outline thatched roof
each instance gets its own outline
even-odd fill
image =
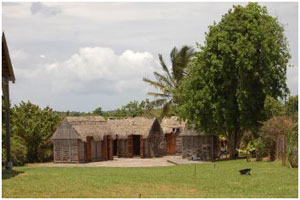
[[[103,117],[97,116],[92,116],[90,117],[66,117],[53,135],[51,139],[79,139],[83,141],[86,141],[86,137],[91,136],[93,136],[94,140],[97,141],[103,140],[103,136],[112,134],[112,132],[106,121]]]
[[[185,122],[178,120],[180,119],[176,116],[173,116],[169,118],[163,118],[161,125],[162,129],[163,129],[164,133],[169,133],[173,132],[174,129],[179,129],[181,132],[185,127]]]
[[[147,138],[151,130],[154,125],[158,125],[160,129],[159,122],[155,119],[149,119],[141,117],[111,120],[106,121],[104,118],[99,116],[95,117],[66,117],[53,135],[51,139],[79,139],[85,142],[86,141],[86,137],[91,136],[93,137],[95,141],[99,141],[103,140],[103,136],[110,135],[114,139],[118,136],[119,139],[124,139],[131,135],[141,135],[145,138]]]
[[[157,121],[155,118],[151,119],[146,118],[142,117],[136,117],[132,118],[108,120],[109,127],[110,127],[113,133],[113,138],[115,138],[117,134],[119,139],[124,139],[128,137],[126,136],[133,135],[140,135],[144,138],[147,138],[155,121]]]

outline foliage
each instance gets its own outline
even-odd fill
[[[14,166],[19,166],[24,165],[27,159],[27,151],[26,147],[22,138],[16,135],[12,135],[10,138],[11,150],[11,160]],[[5,103],[3,99],[2,100],[2,162],[3,164],[6,160],[6,136],[5,117]]]
[[[292,117],[294,121],[298,121],[298,95],[294,96],[289,97],[289,98],[285,105],[285,109],[286,115]]]
[[[12,137],[11,138],[11,160],[13,164],[13,166],[21,166],[25,164],[27,159],[27,150],[23,139],[18,136],[14,136]],[[2,161],[6,160],[6,145],[4,141],[2,148]],[[4,137],[1,138],[5,141],[6,138]],[[3,134],[2,132],[2,136],[4,136]]]
[[[243,160],[228,161],[194,165],[182,165],[159,167],[124,168],[120,167],[21,167],[15,168],[20,174],[8,179],[4,173],[2,181],[2,196],[5,198],[69,198],[138,198],[141,193],[141,198],[288,198],[298,198],[298,170],[282,166],[277,162],[246,162]],[[239,175],[238,169],[252,168],[252,175],[247,177]],[[196,166],[196,176],[194,174]]]
[[[280,145],[281,146],[278,150],[281,155],[282,162],[285,163],[285,149],[284,152],[282,148],[286,148],[286,143],[284,146],[283,144],[283,140],[287,137],[289,132],[294,125],[294,124],[291,118],[281,116],[279,117],[274,117],[264,122],[263,121],[263,126],[262,126],[260,131],[262,136],[266,142],[268,146],[269,151],[270,155],[270,160],[274,160],[275,158],[275,152],[276,144]],[[287,148],[289,148],[289,144],[287,144]],[[277,145],[277,149],[279,146]]]
[[[144,100],[140,102],[136,101],[131,101],[127,104],[123,106],[119,109],[113,111],[109,111],[103,112],[103,116],[106,118],[111,118],[109,117],[116,118],[123,118],[141,116],[148,117],[152,117],[155,115],[151,114],[153,110],[153,106],[147,98],[144,102]]]
[[[256,155],[256,161],[260,161],[264,158],[263,157],[267,155],[267,146],[265,142],[262,137],[257,138],[254,142],[255,151]]]
[[[154,74],[156,81],[151,80],[147,78],[143,78],[143,82],[144,81],[159,90],[159,92],[149,92],[148,95],[158,98],[152,102],[154,106],[162,108],[161,115],[160,117],[162,118],[165,116],[170,114],[172,107],[176,102],[174,98],[174,94],[183,78],[184,78],[187,72],[187,68],[194,54],[193,48],[187,46],[183,46],[179,51],[175,46],[172,50],[170,54],[171,62],[172,63],[171,70],[168,68],[161,54],[159,54],[159,58],[164,74],[159,73],[154,71]]]
[[[275,116],[283,116],[284,114],[284,108],[283,104],[279,101],[269,96],[267,96],[265,100],[264,107],[266,118],[267,119],[269,119]]]
[[[181,118],[185,119],[196,128],[204,131],[208,133],[218,133],[225,134],[229,143],[229,150],[231,157],[236,157],[236,150],[239,146],[243,133],[249,130],[255,131],[259,128],[260,124],[259,122],[264,120],[264,103],[267,95],[275,99],[282,98],[289,92],[286,83],[286,74],[287,66],[290,56],[284,32],[283,26],[279,24],[278,19],[269,15],[266,8],[260,6],[256,3],[250,3],[245,7],[239,5],[236,6],[223,16],[220,22],[209,27],[209,31],[206,35],[205,43],[203,46],[199,45],[200,52],[196,53],[193,63],[190,65],[188,77],[183,81],[177,95],[183,100],[179,108],[179,113]]]
[[[290,130],[288,133],[287,141],[288,143],[287,150],[288,160],[290,164],[291,167],[298,167],[298,123],[295,123],[295,124]]]
[[[293,123],[291,119],[287,117],[281,116],[279,117],[274,117],[264,122],[263,121],[263,126],[261,127],[261,131],[262,137],[272,139],[273,141],[277,141],[278,137],[281,136],[285,136],[287,135],[289,130],[293,127]]]
[[[51,144],[49,140],[61,120],[61,117],[53,112],[51,108],[49,107],[42,109],[28,101],[26,103],[22,101],[19,105],[15,105],[12,109],[11,123],[12,125],[12,133],[13,137],[18,137],[22,139],[26,147],[27,153],[27,162],[33,162],[44,161],[52,159],[52,154],[53,153],[49,154],[49,149],[51,148]]]
[[[99,107],[95,109],[92,113],[96,115],[102,116],[103,114],[102,108],[100,107]]]

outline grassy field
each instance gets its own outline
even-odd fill
[[[2,173],[2,193],[3,197],[62,197],[92,198],[109,197],[181,197],[243,197],[298,197],[298,169],[292,169],[282,166],[276,162],[247,162],[244,160],[238,160],[234,161],[225,161],[205,164],[197,165],[186,165],[166,167],[140,168],[85,168],[81,167],[65,168],[14,167],[15,171],[10,174]],[[241,176],[237,170],[248,167],[252,168],[252,176]]]

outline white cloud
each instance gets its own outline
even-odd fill
[[[17,62],[20,62],[26,60],[28,58],[28,54],[24,51],[20,49],[15,50],[11,51],[11,59]]]
[[[31,12],[33,15],[41,13],[39,14],[41,14],[49,16],[55,15],[60,13],[61,11],[59,7],[53,6],[48,6],[40,2],[33,2],[31,6]]]
[[[46,58],[46,56],[42,54],[41,53],[40,58],[42,58],[42,59]]]
[[[78,53],[73,54],[69,59],[61,62],[56,62],[46,65],[45,72],[49,78],[53,79],[52,86],[52,91],[67,92],[75,92],[94,93],[101,92],[116,93],[123,93],[129,90],[142,90],[144,87],[142,82],[142,78],[149,75],[155,70],[157,70],[158,63],[150,53],[146,52],[136,52],[129,50],[124,51],[121,55],[117,55],[112,49],[99,47],[86,47],[80,49]]]

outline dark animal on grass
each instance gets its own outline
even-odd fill
[[[239,170],[240,174],[243,175],[251,175],[250,171],[251,173],[251,168],[249,168],[245,169]]]

